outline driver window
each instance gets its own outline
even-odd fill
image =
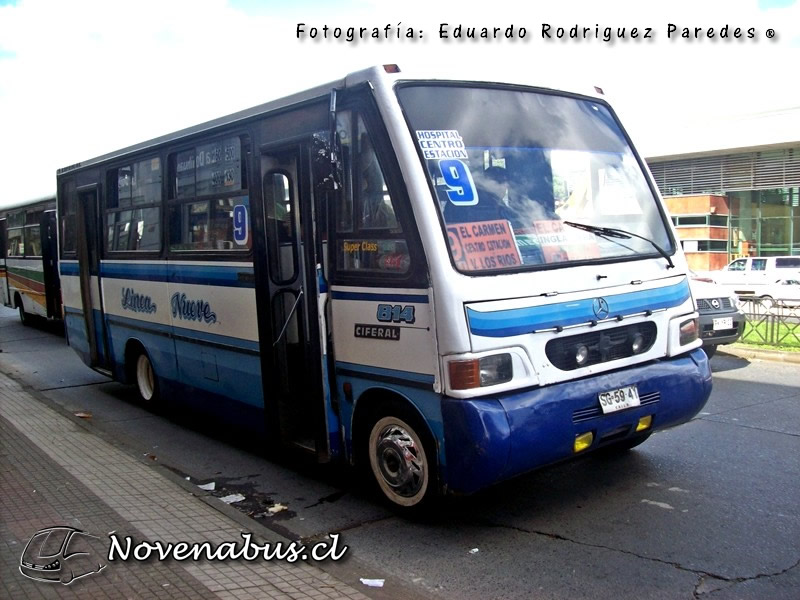
[[[335,218],[337,233],[337,271],[402,276],[408,273],[410,268],[410,257],[406,240],[395,210],[394,201],[374,146],[374,141],[360,115],[344,111],[337,114],[337,132],[341,149],[344,175],[344,189],[336,208]]]
[[[360,117],[358,123],[357,140],[358,146],[356,154],[358,179],[358,194],[360,201],[360,229],[396,229],[398,225],[391,199],[370,137]]]

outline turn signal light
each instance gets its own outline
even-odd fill
[[[453,361],[448,364],[450,383],[450,388],[456,390],[462,390],[480,387],[480,369],[479,362],[476,358],[475,360]]]

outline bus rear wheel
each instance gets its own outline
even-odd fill
[[[144,402],[152,404],[156,403],[158,399],[158,389],[157,380],[150,360],[146,352],[142,351],[136,358],[135,369],[135,378],[137,389],[139,396]]]
[[[30,326],[32,323],[32,316],[25,312],[24,308],[24,304],[19,296],[17,296],[16,302],[21,322],[25,326]]]
[[[371,427],[368,440],[368,453],[371,472],[381,491],[390,502],[397,507],[408,509],[419,506],[435,494],[436,483],[433,448],[427,430],[408,411],[392,411],[396,413],[380,417]]]

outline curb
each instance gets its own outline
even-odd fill
[[[739,345],[729,345],[722,347],[718,347],[718,353],[731,355],[746,359],[762,360],[792,364],[800,364],[800,352],[789,352],[756,348],[750,348]]]

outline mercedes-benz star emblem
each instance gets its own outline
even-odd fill
[[[596,317],[600,320],[607,318],[609,314],[609,307],[607,301],[603,297],[599,298],[595,298],[593,302],[593,311]]]

